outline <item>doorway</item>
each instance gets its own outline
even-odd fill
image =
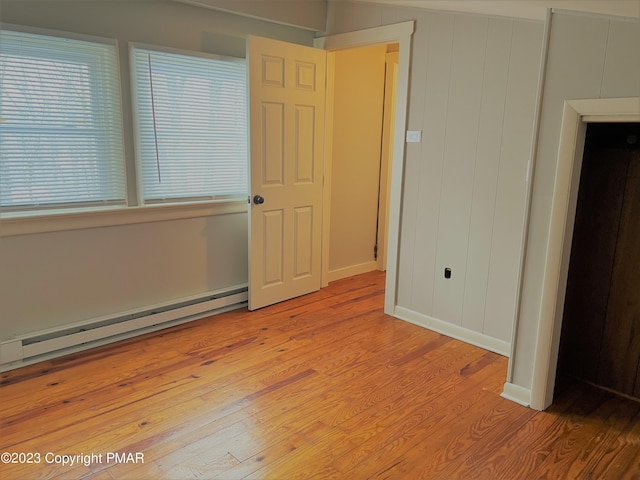
[[[393,131],[393,151],[391,161],[390,176],[387,248],[387,272],[385,284],[384,314],[395,315],[397,299],[397,275],[402,187],[402,180],[404,173],[404,161],[405,147],[404,138],[407,122],[411,44],[411,40],[415,27],[415,21],[404,22],[318,38],[314,41],[314,46],[330,51],[379,44],[398,43],[398,62],[395,92],[396,96]],[[326,202],[323,210],[322,269],[322,286],[326,286],[328,282],[329,260],[329,238],[330,212]],[[325,167],[325,177],[330,179],[331,173],[330,163]],[[325,198],[329,198],[329,186],[325,181]],[[330,142],[328,135],[325,141]]]
[[[623,395],[640,399],[640,262],[640,244],[637,240],[640,235],[640,123],[590,123],[587,128],[571,248],[559,352],[558,381],[565,377],[571,377]]]
[[[264,306],[318,289],[328,284],[329,234],[330,168],[313,159],[322,159],[325,142],[330,143],[330,139],[308,134],[326,126],[324,101],[320,104],[296,103],[290,94],[266,101],[259,95],[250,95],[252,127],[251,144],[252,190],[255,185],[283,186],[285,177],[291,179],[297,186],[311,184],[321,186],[323,208],[319,208],[316,201],[302,205],[296,210],[291,208],[294,202],[286,200],[287,195],[280,195],[281,205],[271,202],[276,208],[264,209],[265,198],[254,192],[249,218],[249,308]],[[256,37],[255,48],[249,48],[251,91],[260,91],[260,86],[269,86],[281,89],[287,85],[301,95],[305,93],[315,96],[325,92],[326,54],[320,50],[330,51],[361,46],[396,42],[398,46],[398,67],[394,132],[404,132],[406,123],[409,71],[410,39],[414,29],[414,21],[317,38],[314,42],[315,49]],[[395,138],[393,147],[389,225],[391,231],[398,232],[404,149],[404,143]],[[386,277],[385,304],[385,313],[392,315],[395,310],[395,290],[398,238],[394,234],[389,240],[389,268],[392,273]],[[300,278],[310,281],[308,288],[294,289],[289,287]],[[260,302],[252,302],[252,291],[264,293]],[[285,61],[279,50],[290,50],[290,61]],[[322,267],[312,266],[303,270],[290,267],[315,265],[318,260]],[[309,167],[314,171],[321,166],[323,171],[309,175]],[[264,169],[266,157],[270,159],[268,172]],[[283,177],[285,168],[291,172]],[[318,62],[318,56],[324,57],[324,61]],[[253,182],[254,170],[258,181]],[[289,154],[284,156],[285,144]],[[264,273],[268,270],[270,274],[267,279]],[[267,290],[273,291],[273,295],[266,294]],[[305,173],[298,178],[295,173]],[[281,227],[286,224],[286,233]]]
[[[398,43],[374,45],[328,52],[327,125],[327,142],[326,146],[327,162],[330,166],[330,203],[324,207],[330,209],[329,242],[329,261],[328,282],[374,270],[385,270],[387,249],[390,169],[393,146],[393,132],[398,55]]]
[[[547,249],[544,260],[539,267],[543,269],[537,332],[533,354],[532,376],[530,390],[512,383],[514,371],[520,366],[518,342],[513,342],[509,365],[508,377],[503,396],[538,410],[544,410],[552,404],[557,371],[557,365],[567,276],[578,189],[580,168],[587,124],[595,122],[640,122],[640,97],[614,98],[565,100],[563,110],[556,172],[551,209]],[[516,324],[515,333],[520,325]]]

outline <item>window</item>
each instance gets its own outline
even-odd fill
[[[126,204],[126,189],[117,51],[115,42],[88,41],[22,32],[3,29],[0,33],[0,209],[5,212],[59,208],[116,205]]]
[[[152,50],[134,45],[131,52],[136,115],[138,172],[142,203],[246,197],[248,191],[246,85],[246,69],[244,60],[196,54],[192,55]]]

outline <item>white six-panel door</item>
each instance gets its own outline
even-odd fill
[[[250,127],[250,164],[249,255],[249,309],[252,310],[318,290],[321,284],[322,208],[326,51],[258,37],[249,36],[247,50],[249,85]]]

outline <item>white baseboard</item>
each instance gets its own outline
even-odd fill
[[[394,310],[394,316],[398,318],[465,342],[499,354],[508,357],[510,353],[510,343],[476,332],[460,326],[456,325],[422,314],[413,311],[403,307],[396,306]]]
[[[374,261],[364,263],[329,271],[328,276],[329,282],[331,282],[352,276],[361,274],[377,270],[377,263],[378,262]]]
[[[526,407],[530,407],[531,390],[514,384],[509,382],[504,383],[503,393],[500,395],[504,398],[510,400]]]

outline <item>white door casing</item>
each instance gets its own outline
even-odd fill
[[[397,43],[399,47],[396,87],[396,99],[393,132],[393,152],[391,162],[391,170],[388,217],[387,257],[387,270],[385,288],[384,312],[392,316],[396,314],[398,262],[401,202],[404,172],[405,136],[407,122],[411,48],[411,38],[415,29],[415,21],[411,20],[398,23],[316,38],[314,42],[314,46],[331,51],[346,48],[356,48],[369,45]],[[330,198],[325,194],[323,238],[323,252],[329,252]],[[325,191],[331,176],[331,165],[330,150],[327,150],[325,170]],[[323,278],[328,279],[329,262],[327,254],[323,256]],[[327,141],[331,141],[330,134]]]
[[[552,404],[555,385],[558,354],[569,264],[581,165],[587,124],[591,122],[640,122],[640,97],[632,98],[611,98],[566,100],[564,105],[557,165],[545,262],[538,332],[536,342],[532,383],[530,393],[530,406],[537,410],[544,410]],[[516,357],[517,343],[514,342],[510,358],[512,363]],[[513,384],[506,382],[505,391]]]
[[[324,50],[253,36],[248,36],[247,51],[249,84],[250,144],[249,272],[249,309],[252,310],[318,290],[321,282],[321,263],[325,98],[326,54]],[[255,196],[263,197],[264,203],[256,203]]]

